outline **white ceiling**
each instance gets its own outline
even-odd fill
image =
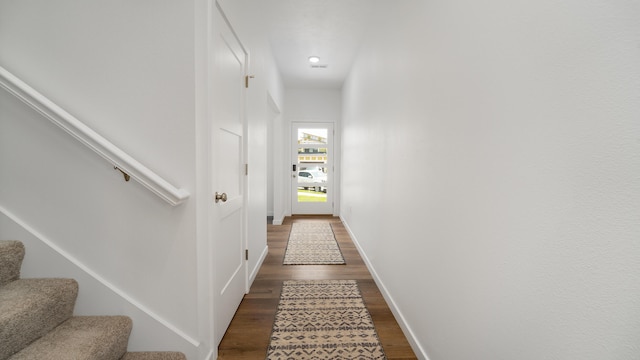
[[[296,88],[341,88],[345,78],[348,74],[370,17],[372,0],[265,0],[268,9],[266,14],[268,35],[276,61],[286,86]],[[326,68],[311,68],[308,57],[313,55],[321,57],[318,65],[326,65]]]

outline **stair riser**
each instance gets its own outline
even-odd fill
[[[25,249],[23,243],[16,241],[5,241],[0,241],[0,286],[3,286],[20,278],[20,270],[25,254]]]
[[[13,356],[9,360],[29,360],[33,359],[64,360],[70,359],[77,360],[118,360],[125,354],[132,325],[131,319],[123,316],[82,316],[80,317],[73,317],[43,337]]]

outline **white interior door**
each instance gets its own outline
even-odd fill
[[[247,267],[244,254],[246,247],[244,226],[245,188],[244,158],[245,140],[245,92],[244,79],[246,72],[247,53],[235,35],[220,8],[215,8],[212,42],[212,112],[211,116],[212,172],[211,176],[213,193],[211,199],[213,219],[211,233],[213,238],[214,290],[215,344],[219,344],[246,291]]]
[[[292,123],[292,155],[291,168],[292,214],[333,214],[334,203],[333,198],[334,191],[333,180],[334,176],[333,145],[333,123]]]

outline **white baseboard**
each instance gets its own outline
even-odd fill
[[[284,217],[277,218],[276,220],[275,216],[272,222],[273,225],[282,225],[284,220]]]
[[[254,281],[266,257],[268,253],[268,246],[265,246],[256,265],[252,271],[251,272],[249,278],[249,287]]]
[[[344,218],[340,216],[341,221],[349,234],[363,260],[391,310],[395,318],[410,344],[417,357],[422,360],[429,360],[425,350],[423,348],[417,339],[414,333],[386,287],[378,275],[373,265],[366,254],[355,235]]]
[[[217,348],[210,350],[207,355],[206,355],[201,359],[206,360],[215,360],[217,357]]]

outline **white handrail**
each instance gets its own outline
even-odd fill
[[[117,147],[113,144],[31,87],[0,66],[0,86],[64,130],[76,139],[94,151],[122,171],[173,206],[180,204],[190,196],[189,192],[184,189],[178,189]]]

